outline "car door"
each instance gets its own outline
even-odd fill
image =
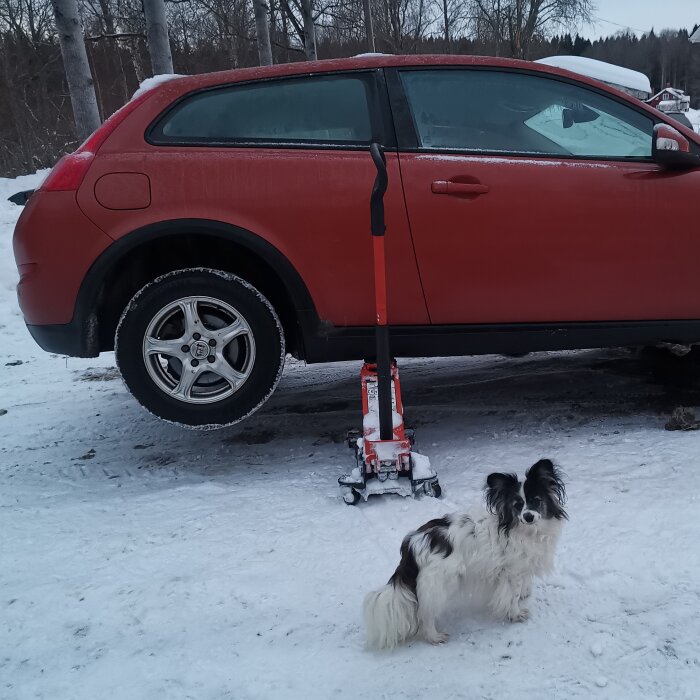
[[[352,71],[327,74],[311,74],[217,85],[185,94],[149,127],[143,147],[134,148],[135,137],[126,149],[118,140],[103,148],[83,188],[87,193],[78,200],[88,215],[115,238],[156,222],[186,220],[225,222],[266,240],[289,261],[306,285],[320,319],[336,326],[372,326],[375,320],[369,200],[376,172],[368,149],[371,141],[379,140],[387,145],[388,188],[385,199],[387,226],[387,265],[390,323],[395,324],[427,324],[428,318],[409,230],[396,150],[394,146],[385,89],[378,71]],[[148,207],[125,214],[100,205],[90,193],[105,172],[141,172],[149,176],[151,201]]]
[[[700,254],[700,238],[690,225],[691,210],[700,190],[700,171],[671,171],[651,161],[652,117],[614,95],[564,78],[520,70],[438,67],[394,71],[389,78],[399,140],[401,170],[415,249],[431,322],[444,324],[604,321],[700,318],[700,278],[696,269]]]

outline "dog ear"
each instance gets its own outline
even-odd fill
[[[508,488],[517,487],[518,482],[516,474],[492,473],[487,478],[487,488],[493,491],[500,491]]]
[[[531,475],[535,479],[537,474],[547,474],[550,476],[554,476],[555,468],[553,462],[549,459],[541,459],[533,465],[526,473],[526,477]]]
[[[543,485],[555,501],[556,511],[555,517],[568,517],[562,507],[566,501],[566,491],[562,472],[548,459],[541,459],[526,471],[526,480],[536,481]]]
[[[487,477],[485,496],[487,508],[492,513],[498,518],[498,526],[499,530],[507,535],[515,523],[513,510],[510,506],[512,499],[512,493],[518,490],[519,486],[518,478],[515,474],[493,473]]]

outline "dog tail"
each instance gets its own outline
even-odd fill
[[[365,598],[363,608],[367,634],[367,646],[374,649],[393,648],[416,634],[418,630],[417,599],[413,591],[404,585],[402,581],[393,579],[389,583],[377,590],[369,593]]]

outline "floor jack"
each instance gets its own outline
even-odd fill
[[[347,438],[348,446],[355,452],[356,466],[350,474],[343,475],[338,480],[344,502],[352,506],[362,498],[367,499],[369,495],[391,493],[407,496],[423,493],[436,497],[442,495],[436,472],[432,468],[427,457],[412,451],[414,432],[404,426],[399,376],[397,362],[391,358],[387,312],[387,297],[384,237],[385,227],[383,198],[387,188],[388,180],[385,156],[380,146],[374,142],[369,149],[377,171],[370,202],[371,226],[372,233],[376,316],[376,362],[364,362],[360,375],[362,392],[363,424],[362,431],[349,431]]]

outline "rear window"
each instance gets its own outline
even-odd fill
[[[339,145],[348,144],[368,144],[373,139],[368,102],[368,75],[352,75],[348,76],[312,76],[299,79],[286,79],[218,88],[194,94],[178,104],[165,115],[149,133],[149,141],[158,144],[269,144],[327,143]]]

